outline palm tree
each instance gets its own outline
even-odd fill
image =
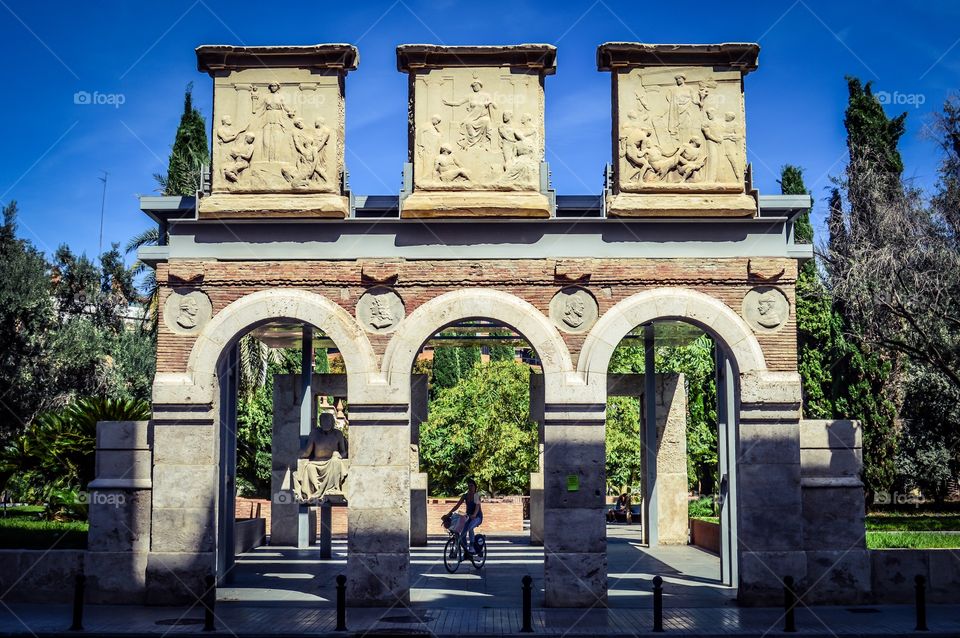
[[[153,332],[156,328],[158,315],[158,288],[155,271],[143,262],[137,259],[131,267],[131,273],[134,278],[142,276],[142,281],[138,288],[140,293],[139,300],[145,309],[143,320],[144,324],[148,324]],[[130,239],[125,246],[125,254],[135,253],[141,246],[154,246],[158,244],[159,232],[158,227],[150,227]]]

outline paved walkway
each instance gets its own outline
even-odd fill
[[[779,609],[739,609],[733,604],[734,591],[719,584],[719,558],[692,547],[645,548],[640,545],[639,529],[613,525],[608,530],[609,609],[575,610],[542,609],[543,548],[531,547],[523,537],[491,536],[488,565],[478,572],[465,562],[456,574],[447,574],[442,563],[442,537],[432,538],[427,547],[412,549],[411,605],[384,609],[347,609],[348,632],[335,632],[334,579],[346,566],[346,541],[335,541],[333,559],[319,562],[317,549],[261,548],[240,557],[233,584],[218,589],[215,633],[202,632],[202,608],[87,606],[84,621],[87,635],[131,636],[181,634],[288,637],[302,634],[340,636],[498,636],[521,635],[520,581],[524,573],[535,577],[533,624],[535,634],[555,636],[635,636],[651,634],[653,626],[651,582],[654,573],[665,577],[664,631],[689,636],[762,636],[782,634],[783,618]],[[916,623],[912,606],[822,607],[797,610],[798,633],[805,635],[846,636],[898,636],[911,633]],[[72,614],[69,605],[6,605],[0,601],[0,636],[78,636],[77,632],[66,632]],[[960,606],[930,606],[927,636],[960,636]]]
[[[453,608],[517,608],[521,606],[520,581],[527,574],[534,578],[535,606],[543,606],[543,548],[529,545],[527,537],[490,534],[488,561],[482,570],[476,570],[466,561],[455,574],[449,574],[443,566],[443,536],[431,537],[426,547],[411,547],[411,601],[414,606]],[[733,604],[735,590],[722,586],[719,581],[719,557],[691,546],[662,547],[651,549],[642,546],[638,527],[611,525],[608,529],[608,605],[613,608],[642,608],[652,606],[652,577],[659,574],[665,579],[667,604],[677,607],[719,607]],[[334,578],[346,568],[346,540],[334,540],[331,560],[319,561],[319,548],[299,549],[264,546],[239,557],[232,582],[218,589],[218,601],[225,602],[267,603],[273,605],[301,605],[332,606],[335,598]]]
[[[89,606],[84,617],[85,634],[101,636],[155,636],[189,634],[228,636],[274,636],[288,638],[295,635],[364,636],[392,636],[427,635],[442,638],[458,636],[530,636],[520,633],[521,610],[513,608],[491,609],[448,609],[408,608],[347,610],[347,632],[335,632],[335,610],[327,608],[260,606],[218,604],[216,612],[216,633],[203,633],[201,609]],[[797,610],[797,624],[800,635],[849,636],[900,636],[913,633],[914,617],[911,607],[886,606],[867,608],[821,608]],[[703,608],[667,608],[664,613],[664,631],[687,636],[756,636],[781,635],[783,623],[779,609]],[[651,610],[597,609],[593,610],[535,610],[533,614],[534,635],[565,636],[634,636],[653,635]],[[70,623],[70,606],[28,605],[0,605],[0,636],[75,636],[84,634],[65,631]],[[930,631],[917,636],[960,636],[960,606],[933,606],[928,610]]]

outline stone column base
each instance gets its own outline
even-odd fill
[[[580,553],[566,552],[562,554],[545,552],[544,573],[545,597],[544,603],[546,607],[605,607],[607,603],[607,553]]]
[[[348,555],[347,576],[347,602],[348,606],[365,607],[391,606],[398,604],[409,604],[409,553],[370,553],[352,554]]]
[[[147,555],[146,576],[146,601],[148,605],[174,605],[193,604],[200,600],[206,589],[206,578],[215,573],[216,557],[214,552],[197,553],[151,552]]]

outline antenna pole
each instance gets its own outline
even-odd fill
[[[98,246],[98,258],[102,255],[103,224],[104,220],[105,199],[108,173],[102,170],[103,176],[99,178],[103,183],[100,217],[100,224]]]

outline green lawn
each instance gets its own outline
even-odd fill
[[[48,549],[52,547],[58,549],[86,549],[88,525],[86,521],[70,522],[47,521],[40,517],[43,507],[18,507],[8,509],[5,517],[0,509],[0,549]]]
[[[904,531],[884,532],[868,531],[866,535],[867,549],[884,549],[897,548],[924,549],[945,548],[949,549],[960,548],[960,533],[926,532],[916,532]]]
[[[960,515],[951,513],[947,514],[921,514],[917,515],[895,514],[868,514],[866,520],[866,530],[871,531],[960,531]]]
[[[871,549],[902,548],[921,549],[944,548],[960,548],[960,516],[956,512],[876,513],[866,515],[867,547]]]

